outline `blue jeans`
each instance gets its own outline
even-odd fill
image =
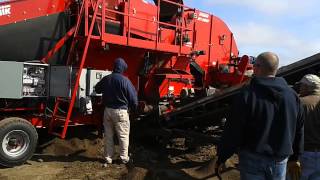
[[[310,152],[306,151],[302,154],[301,159],[302,173],[301,180],[320,180],[320,152]]]
[[[247,151],[241,151],[239,154],[239,168],[240,172],[241,180],[285,180],[286,176],[286,171],[288,158],[278,159],[273,158],[262,155],[256,153],[252,153]]]

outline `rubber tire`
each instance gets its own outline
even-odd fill
[[[35,128],[31,123],[24,119],[16,117],[11,117],[1,120],[0,121],[0,164],[7,167],[12,167],[24,164],[25,162],[31,158],[37,146],[38,140],[38,134]],[[2,148],[2,143],[6,134],[13,130],[21,130],[27,133],[29,137],[30,143],[27,150],[21,155],[19,157],[13,158],[5,154]]]

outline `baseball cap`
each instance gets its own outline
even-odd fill
[[[320,87],[320,78],[316,75],[310,74],[308,74],[306,75],[298,82],[304,84],[308,86],[317,88]]]

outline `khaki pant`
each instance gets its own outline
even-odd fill
[[[107,162],[108,163],[112,163],[112,161],[114,154],[114,134],[116,133],[118,137],[119,143],[120,155],[120,159],[124,162],[130,161],[129,160],[128,152],[129,142],[130,124],[128,111],[123,109],[117,109],[105,108],[104,113],[104,121],[103,119],[105,135],[104,138],[104,155]]]

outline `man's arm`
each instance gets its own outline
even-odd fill
[[[293,154],[289,159],[292,161],[298,161],[299,157],[302,153],[304,149],[304,121],[305,119],[303,106],[300,104],[300,100],[299,102],[299,109],[297,122],[296,129],[296,131],[293,146]]]
[[[127,96],[129,104],[130,109],[134,111],[135,111],[138,105],[138,101],[137,92],[135,88],[129,79],[128,78],[127,87]]]
[[[103,83],[104,85],[103,81],[105,80],[105,77],[103,78],[95,85],[94,90],[97,94],[101,94],[103,91]]]
[[[246,123],[247,115],[248,109],[247,111],[248,106],[245,99],[246,97],[245,93],[242,92],[237,95],[232,104],[230,118],[228,119],[227,120],[226,124],[225,129],[222,136],[221,141],[218,146],[217,151],[218,159],[217,164],[219,165],[223,163],[234,154],[241,143],[242,143],[243,139],[244,127]]]
[[[293,146],[293,155],[290,156],[289,159],[287,166],[287,172],[292,180],[296,180],[300,179],[301,173],[301,165],[299,161],[299,157],[303,151],[304,145],[304,123],[305,115],[303,111],[303,107],[300,105],[299,104],[299,109],[297,121],[296,130]]]

